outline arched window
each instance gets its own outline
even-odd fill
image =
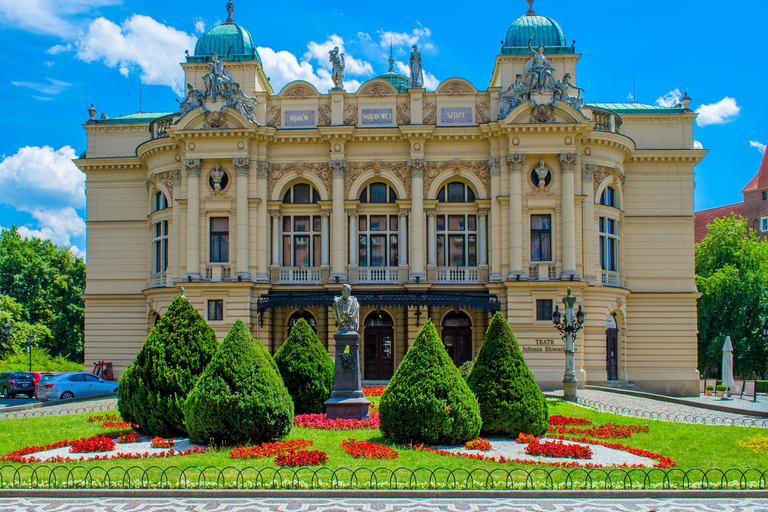
[[[609,186],[604,189],[600,197],[599,203],[604,206],[617,207],[617,194],[615,189]]]
[[[458,202],[475,202],[476,198],[474,191],[468,186],[461,182],[450,182],[439,190],[437,198],[440,203],[447,202],[451,203]]]
[[[298,320],[303,318],[317,335],[317,322],[315,318],[312,314],[304,310],[300,310],[291,315],[288,321],[287,330],[287,335],[289,336],[292,329]]]
[[[287,190],[282,201],[287,204],[312,204],[317,203],[320,199],[318,191],[311,185],[304,183],[300,183],[292,186]]]
[[[162,191],[157,191],[154,196],[153,212],[163,210],[168,208],[168,201],[165,195]]]
[[[395,203],[397,200],[397,195],[395,189],[384,183],[374,183],[362,189],[359,199],[361,203]]]

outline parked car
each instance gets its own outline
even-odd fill
[[[35,395],[37,392],[39,383],[44,377],[49,376],[59,375],[64,372],[52,372],[42,371],[44,372],[36,371],[28,372],[34,376],[35,388]]]
[[[32,374],[24,372],[13,372],[8,371],[0,373],[0,390],[3,397],[12,398],[19,394],[27,395],[30,398],[34,397],[35,391],[35,387],[34,378]]]
[[[65,400],[77,397],[84,397],[93,395],[117,392],[118,387],[118,383],[114,381],[107,381],[89,373],[81,372],[71,372],[58,375],[44,377],[38,384],[37,398],[39,401],[58,400]]]

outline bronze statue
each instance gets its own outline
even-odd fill
[[[351,287],[347,284],[343,284],[341,290],[341,296],[336,296],[332,307],[336,321],[339,327],[339,332],[358,331],[359,327],[359,304],[356,298],[351,295]]]

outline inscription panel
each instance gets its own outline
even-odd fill
[[[472,107],[442,107],[440,114],[440,124],[459,125],[465,125],[474,124],[472,112]]]
[[[313,110],[286,110],[284,113],[284,127],[289,128],[312,127],[316,127],[316,112]]]
[[[360,125],[390,125],[394,124],[394,120],[393,109],[389,108],[379,108],[375,109],[362,109]]]

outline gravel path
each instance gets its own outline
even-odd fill
[[[171,448],[155,448],[151,447],[151,440],[148,439],[144,441],[133,443],[116,444],[115,450],[101,452],[79,453],[70,453],[70,447],[65,447],[31,454],[35,457],[45,461],[49,458],[54,457],[61,457],[81,460],[91,458],[97,455],[101,457],[117,455],[119,453],[141,454],[146,453],[153,454],[166,452]],[[172,449],[176,451],[185,451],[194,447],[203,448],[203,446],[193,444],[186,438],[174,439],[175,443]]]

